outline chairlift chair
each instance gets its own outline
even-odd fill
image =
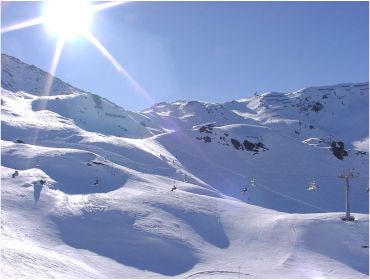
[[[307,188],[306,189],[306,190],[311,191],[315,190],[319,188],[317,181],[313,181],[311,182],[310,182]]]
[[[250,183],[252,187],[256,187],[256,179],[254,178],[252,178],[250,182]]]

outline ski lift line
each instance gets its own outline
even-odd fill
[[[279,173],[271,173],[267,172],[262,173],[258,172],[259,173],[253,172],[254,174],[259,175],[271,175],[281,177],[304,177],[306,176],[312,178],[312,177],[319,178],[336,178],[338,177],[337,173],[336,175],[324,175],[316,174],[300,173],[302,174],[294,173],[283,174]],[[370,177],[367,175],[361,175],[356,177],[357,178],[361,178],[365,179]]]
[[[313,178],[311,177],[318,178],[336,178],[339,176],[337,175],[324,175],[306,174],[290,174],[272,173],[255,173],[253,174],[262,175],[272,175],[278,177],[308,177]],[[358,178],[365,179],[370,177],[368,176],[360,176],[356,178]]]
[[[285,198],[287,198],[300,203],[313,208],[318,209],[321,211],[323,211],[328,213],[330,212],[326,209],[319,207],[307,202],[305,202],[301,200],[297,199],[285,194],[283,194],[277,191],[271,189],[259,183],[258,185],[263,188],[271,192],[281,196]]]
[[[258,186],[260,186],[264,189],[273,193],[292,200],[311,207],[327,213],[329,213],[329,211],[328,210],[314,205],[307,202],[305,202],[301,200],[297,199],[285,194],[283,194],[277,191],[275,191],[259,183],[258,182]],[[233,173],[242,177],[246,177],[245,176],[238,174],[240,173],[234,172]]]
[[[305,177],[314,178],[336,178],[338,177],[337,173],[336,175],[325,175],[309,174],[305,174],[303,173],[299,174],[295,173],[297,174],[289,173],[291,174],[272,173],[265,173],[255,172],[254,168],[250,170],[253,172],[250,172],[251,174],[266,176],[283,177],[281,178],[288,177]],[[220,168],[228,171],[243,178],[247,177],[246,176],[245,174],[241,174],[241,173],[230,170],[230,169],[219,166],[218,167]],[[369,176],[360,176],[356,178],[365,179],[369,178]]]

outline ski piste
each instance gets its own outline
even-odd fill
[[[6,278],[92,277],[97,278],[159,278],[168,277],[189,278],[368,278],[368,83],[353,83],[307,88],[285,93],[270,92],[223,103],[189,101],[161,102],[140,112],[131,112],[99,96],[74,87],[60,80],[55,80],[50,96],[42,96],[42,89],[49,74],[12,57],[2,54],[2,186],[1,216],[2,222],[2,275]],[[345,184],[338,176],[352,171],[357,177],[350,181],[351,215],[355,217],[355,222],[342,222],[345,209]]]

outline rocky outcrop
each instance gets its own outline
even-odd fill
[[[339,160],[343,160],[344,158],[344,157],[348,156],[348,152],[344,149],[344,143],[340,141],[336,142],[337,141],[332,141],[331,146],[330,144],[330,149],[335,157],[339,159]]]

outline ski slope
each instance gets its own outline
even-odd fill
[[[79,90],[58,79],[49,96],[42,94],[42,86],[48,74],[11,57],[2,54],[2,86],[1,182],[2,258],[1,275],[5,278],[278,278],[369,278],[368,231],[368,106],[368,83],[339,85],[304,89],[291,93],[269,93],[221,104],[187,101],[156,104],[141,112],[131,112],[96,95]],[[344,223],[341,219],[344,209],[344,182],[336,176],[349,168],[359,176],[351,182],[351,208],[356,221]],[[314,179],[320,188],[308,192],[307,187]]]

